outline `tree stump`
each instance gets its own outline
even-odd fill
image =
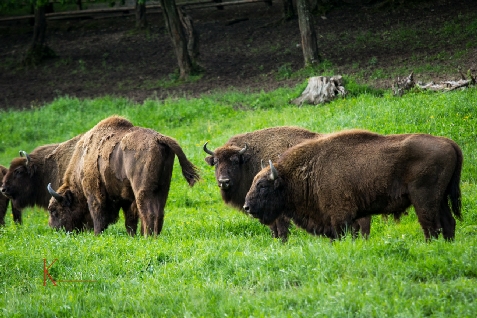
[[[329,102],[334,99],[339,95],[343,96],[347,93],[343,85],[343,81],[342,76],[338,75],[337,76],[329,77],[322,76],[312,77],[308,80],[308,84],[306,88],[301,95],[301,96],[291,101],[294,104],[300,106],[306,103],[315,105]]]

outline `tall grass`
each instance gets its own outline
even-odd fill
[[[414,93],[396,99],[387,92],[371,92],[357,86],[356,93],[323,106],[293,107],[287,102],[298,95],[304,84],[294,89],[283,89],[268,93],[246,95],[234,92],[188,100],[147,101],[143,104],[135,104],[123,99],[104,98],[92,100],[61,98],[48,105],[26,111],[5,111],[0,113],[0,164],[7,165],[20,149],[30,152],[39,145],[63,141],[91,128],[100,120],[113,114],[123,115],[137,125],[154,129],[177,139],[192,162],[199,166],[204,179],[193,188],[187,187],[176,161],[166,212],[164,228],[159,238],[128,237],[122,219],[99,236],[89,233],[66,233],[50,229],[47,224],[48,212],[38,208],[24,210],[24,225],[16,226],[8,214],[6,226],[0,229],[0,315],[7,317],[156,316],[208,317],[212,316],[395,317],[474,317],[477,310],[477,266],[476,147],[477,89],[442,94]],[[464,222],[458,222],[455,242],[449,243],[440,239],[426,244],[413,210],[398,223],[378,217],[374,219],[369,240],[346,238],[331,244],[327,238],[315,237],[294,228],[286,245],[270,237],[269,230],[256,221],[224,205],[221,200],[211,167],[206,165],[201,147],[207,140],[211,149],[221,145],[234,134],[277,125],[296,125],[320,132],[329,132],[352,128],[362,128],[385,134],[418,132],[450,137],[462,147],[464,155],[462,182]],[[49,279],[44,282],[44,258],[50,275],[58,281],[55,287]],[[62,280],[85,280],[90,282],[58,282]]]

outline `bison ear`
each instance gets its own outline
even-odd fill
[[[212,156],[207,156],[204,160],[206,161],[208,165],[213,166],[214,166],[214,157]]]

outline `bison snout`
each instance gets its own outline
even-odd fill
[[[218,179],[218,183],[220,188],[224,190],[225,190],[229,189],[230,185],[230,179]]]
[[[244,211],[248,213],[250,212],[250,208],[246,203],[243,207]]]
[[[9,192],[7,187],[0,187],[0,190],[2,194],[8,197],[9,196]]]

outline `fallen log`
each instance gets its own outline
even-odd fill
[[[401,79],[398,77],[397,81],[394,82],[392,87],[394,95],[401,96],[407,91],[414,87],[418,87],[420,89],[425,90],[440,91],[444,92],[451,91],[456,89],[463,88],[476,84],[476,76],[472,75],[471,71],[469,69],[468,74],[469,79],[467,79],[465,75],[461,73],[461,79],[457,81],[451,80],[446,81],[442,81],[438,83],[432,81],[428,83],[414,82],[413,75],[412,71],[408,77]]]
[[[315,105],[329,102],[334,99],[339,95],[343,96],[347,93],[343,85],[343,81],[342,76],[338,75],[332,77],[318,76],[309,78],[307,87],[306,88],[301,95],[301,96],[291,101],[294,104],[300,106],[306,103]]]

